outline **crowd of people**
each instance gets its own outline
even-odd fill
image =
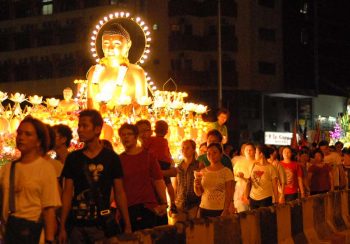
[[[154,131],[149,121],[141,120],[134,124],[125,123],[117,130],[125,151],[118,155],[109,141],[99,139],[104,122],[99,111],[89,109],[80,111],[77,131],[80,142],[85,143],[83,148],[69,153],[68,149],[72,138],[72,130],[67,126],[62,124],[51,127],[30,116],[23,119],[17,130],[16,145],[21,154],[19,159],[0,168],[0,182],[2,211],[3,235],[5,243],[82,243],[91,243],[120,234],[168,224],[170,218],[173,222],[205,217],[226,216],[256,208],[280,204],[309,196],[347,188],[346,167],[350,167],[350,149],[343,149],[343,145],[340,141],[331,147],[325,140],[316,145],[295,150],[288,146],[277,147],[259,144],[244,143],[237,154],[224,150],[224,143],[229,139],[224,125],[228,117],[228,112],[224,110],[219,111],[218,120],[207,133],[206,142],[197,146],[194,140],[187,139],[182,142],[182,161],[175,165],[171,156],[167,139],[168,125],[164,120],[156,121]],[[47,154],[51,149],[56,154]],[[47,155],[55,155],[55,159]]]

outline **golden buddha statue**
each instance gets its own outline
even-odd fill
[[[57,109],[61,112],[65,113],[69,112],[73,112],[79,109],[79,107],[77,103],[72,99],[73,95],[73,92],[71,88],[70,87],[66,87],[63,91],[63,97],[64,99],[59,102]]]
[[[100,109],[100,104],[106,104],[109,109],[121,104],[125,105],[125,101],[121,100],[129,100],[128,104],[137,104],[137,98],[147,96],[147,83],[144,71],[140,66],[129,62],[128,57],[129,50],[132,44],[129,33],[119,24],[113,24],[102,33],[102,48],[104,56],[97,65],[90,68],[87,75],[88,82],[87,99],[87,104],[88,108]]]

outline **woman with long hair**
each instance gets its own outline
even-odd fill
[[[178,210],[178,214],[173,217],[177,220],[175,221],[190,219],[197,217],[198,207],[200,202],[200,198],[195,194],[193,186],[194,182],[194,172],[199,170],[199,162],[195,159],[196,149],[196,143],[192,140],[186,140],[182,142],[182,151],[183,159],[177,168],[178,172],[175,181],[175,190],[176,196],[175,203]]]
[[[200,211],[200,217],[208,217],[225,216],[230,214],[233,208],[232,202],[233,196],[233,174],[230,169],[224,166],[221,162],[223,151],[221,143],[213,143],[208,146],[208,158],[210,162],[210,165],[200,171],[200,174],[195,174],[194,190],[197,196],[201,196]]]
[[[46,242],[53,242],[56,228],[55,209],[61,205],[56,176],[54,169],[50,163],[44,158],[49,146],[49,139],[48,130],[45,124],[35,118],[29,117],[25,117],[20,124],[17,130],[16,143],[17,149],[22,153],[18,160],[6,165],[1,169],[0,176],[0,182],[3,192],[3,217],[6,223],[5,238],[5,243],[38,243],[42,227],[44,227]]]

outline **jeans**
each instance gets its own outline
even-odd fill
[[[209,217],[216,217],[221,216],[221,215],[223,211],[224,210],[210,210],[201,208],[199,209],[200,213],[200,218]]]
[[[255,200],[251,198],[250,199],[250,205],[251,209],[254,209],[262,207],[267,207],[272,205],[272,197],[268,197],[260,200]]]
[[[35,244],[39,243],[40,235],[43,227],[42,223],[38,222],[30,221],[25,219],[19,218],[13,216],[9,216],[9,217],[6,224],[5,237],[5,243],[8,244],[19,244],[17,243],[26,244]]]
[[[99,241],[102,243],[104,238],[105,238],[104,231],[103,229],[96,226],[89,226],[85,227],[81,226],[74,226],[71,231],[70,236],[70,243],[79,244],[93,244]]]

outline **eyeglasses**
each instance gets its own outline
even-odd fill
[[[127,136],[131,136],[135,135],[135,134],[131,132],[127,132],[125,133],[121,133],[120,136],[122,137]]]

